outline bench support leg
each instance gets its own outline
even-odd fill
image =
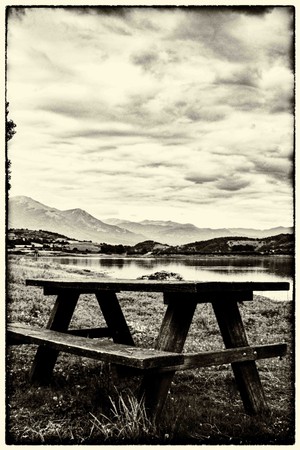
[[[197,302],[192,301],[187,301],[183,310],[182,303],[177,303],[176,298],[172,302],[172,297],[169,293],[167,301],[168,305],[155,347],[156,349],[174,352],[181,352],[183,348],[195,310]],[[175,374],[175,370],[171,372],[163,373],[154,375],[146,374],[143,379],[141,387],[140,396],[145,399],[145,405],[151,417],[155,420],[159,417],[164,406],[172,380]]]
[[[78,293],[71,291],[59,293],[57,298],[46,328],[57,331],[65,332],[67,330],[77,303],[79,297]],[[59,352],[60,351],[56,350],[40,346],[37,351],[30,374],[30,380],[33,382],[37,382],[43,384],[49,383]]]
[[[264,393],[256,365],[255,361],[244,361],[246,362],[231,363],[237,385],[241,395],[245,410],[249,414],[268,414],[269,410]],[[212,304],[219,326],[223,339],[226,348],[233,348],[237,347],[248,346],[248,341],[238,306],[237,301],[226,301],[226,304],[219,302],[213,302]]]

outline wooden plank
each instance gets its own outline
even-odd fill
[[[283,343],[279,343],[256,346],[248,346],[218,351],[214,351],[197,353],[173,353],[150,349],[145,349],[118,344],[114,344],[108,341],[95,341],[82,337],[75,336],[65,333],[58,332],[47,329],[41,329],[35,328],[21,324],[12,324],[7,326],[7,335],[9,342],[16,344],[42,344],[56,348],[66,352],[103,361],[116,363],[143,370],[152,369],[156,369],[160,371],[165,371],[184,370],[215,365],[229,364],[233,362],[238,362],[262,359],[285,355],[287,350],[287,345]]]
[[[111,337],[111,333],[107,327],[103,327],[105,328],[97,328],[77,329],[70,329],[66,331],[66,335],[67,334],[89,338],[98,338]],[[19,340],[15,341],[13,340],[13,336],[11,336],[11,341],[7,343],[10,345],[18,344],[22,343]],[[28,342],[23,342],[26,343]]]
[[[229,349],[218,351],[214,351],[195,353],[183,353],[183,363],[178,366],[169,366],[160,369],[160,371],[185,370],[225,364],[230,364],[236,362],[253,361],[275,357],[281,357],[285,355],[287,351],[287,344],[283,343],[277,343],[273,344],[269,344],[257,346],[249,346]]]
[[[134,346],[135,344],[124,316],[117,297],[115,293],[107,291],[97,292],[96,296],[109,330],[114,342],[117,343],[129,345]]]
[[[249,291],[274,291],[289,290],[289,282],[204,282],[202,283],[197,283],[197,293],[206,292],[204,293],[217,292],[224,292],[222,293],[237,291],[242,291],[240,292]]]
[[[195,294],[189,293],[185,293],[183,298],[181,293],[176,293],[172,294],[172,298],[168,297],[169,296],[164,296],[164,303],[167,304],[171,301],[173,302],[176,301],[182,303],[184,297],[184,302],[188,302],[190,301],[198,303],[206,303],[214,301],[221,301],[223,302],[229,300],[235,300],[240,302],[247,301],[253,301],[253,291],[229,291],[227,292],[202,292]]]
[[[78,336],[81,336],[89,338],[94,338],[111,337],[111,332],[110,332],[108,327],[102,327],[100,328],[96,328],[76,329],[67,329],[66,333]]]
[[[269,410],[256,365],[255,361],[248,361],[244,362],[233,362],[232,367],[236,381],[246,412],[250,414],[267,414]],[[220,302],[213,302],[212,304],[219,326],[223,339],[226,348],[232,348],[248,346],[248,341],[237,303],[234,301],[229,301],[224,304]]]
[[[172,302],[172,294],[164,294],[165,300],[168,305],[159,333],[155,348],[161,350],[175,352],[182,352],[187,335],[190,327],[197,303],[196,301],[190,301],[182,309],[182,304],[177,301]],[[161,413],[165,403],[175,371],[176,370],[166,373],[162,373],[155,375],[145,375],[142,381],[140,395],[145,398],[145,406],[154,420],[158,419]]]
[[[75,289],[82,293],[92,293],[98,291],[111,291],[116,292],[123,291],[168,292],[172,293],[176,292],[183,293],[189,293],[241,291],[268,291],[289,290],[289,283],[285,282],[207,282],[185,281],[132,280],[90,280],[86,281],[73,279],[66,280],[29,279],[25,281],[27,285],[44,287],[46,295],[52,295],[60,292],[61,289]]]
[[[17,324],[8,326],[7,333],[13,338],[22,342],[44,346],[48,349],[52,349],[99,360],[109,363],[117,364],[144,370],[158,368],[167,365],[180,365],[183,361],[183,355],[169,352],[160,351],[153,349],[144,349],[121,344],[117,344],[110,341],[99,341],[79,336],[76,336],[47,329],[40,329]]]
[[[57,298],[54,306],[51,312],[49,320],[47,324],[47,329],[58,331],[65,331],[67,330],[79,298],[79,293],[69,289],[68,291],[60,294]],[[30,378],[32,382],[37,382],[43,384],[49,383],[59,352],[57,349],[46,348],[41,346],[37,350],[30,374]]]

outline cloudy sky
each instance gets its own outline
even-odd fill
[[[10,104],[10,117],[17,125],[17,133],[9,143],[8,155],[12,162],[12,187],[9,195],[26,195],[58,209],[82,208],[99,219],[115,217],[136,221],[146,219],[191,222],[200,227],[246,227],[263,228],[292,225],[293,193],[293,62],[292,58],[293,26],[293,9],[287,7],[235,9],[217,7],[149,8],[26,8],[10,9],[7,30],[7,98]]]

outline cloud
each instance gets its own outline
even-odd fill
[[[263,157],[265,156],[258,156],[253,159],[254,167],[253,171],[260,174],[263,174],[276,179],[287,181],[291,180],[292,174],[292,166],[290,162],[286,159],[281,158],[277,158],[273,156]]]
[[[227,68],[227,73],[223,71],[216,75],[216,83],[221,84],[229,84],[246,86],[253,87],[258,87],[261,77],[261,72],[257,66],[246,65],[242,67],[236,68],[234,66],[230,72]]]
[[[290,180],[293,163],[293,94],[294,80],[291,61],[293,11],[289,8],[187,7],[155,8],[117,7],[41,8],[15,8],[8,18],[7,89],[11,117],[17,124],[17,133],[10,142],[8,151],[13,166],[12,193],[34,196],[38,185],[45,188],[53,205],[71,204],[75,207],[86,205],[87,209],[100,218],[103,210],[113,207],[120,213],[152,218],[149,214],[166,217],[212,222],[216,210],[226,223],[252,222],[251,208],[259,207],[258,220],[265,223],[281,221],[282,214],[267,207],[269,201],[278,204],[288,220],[286,201],[293,196]]]
[[[199,174],[201,173],[194,173],[196,174],[191,174],[185,177],[185,180],[190,181],[193,183],[198,184],[209,183],[215,181],[216,181],[216,177],[212,175],[208,174],[203,174],[205,173]]]
[[[94,153],[109,152],[117,150],[118,147],[110,145],[104,145],[102,146],[97,146],[96,148],[88,149],[85,150],[86,154],[89,154],[87,155]]]
[[[239,177],[234,177],[234,176],[229,178],[225,178],[217,183],[217,188],[221,190],[230,191],[234,191],[232,192],[238,191],[247,187],[251,183],[249,182],[251,181],[242,179]]]
[[[153,70],[153,69],[159,61],[159,58],[157,54],[157,51],[151,50],[150,51],[142,52],[138,54],[132,55],[131,59],[133,63],[142,66],[144,70]]]
[[[209,7],[200,10],[194,9],[189,11],[187,15],[183,15],[171,38],[182,41],[186,40],[198,43],[199,49],[206,57],[219,58],[230,61],[237,61],[249,59],[251,53],[249,47],[244,44],[239,37],[234,35],[232,31],[238,24],[241,15],[235,11],[223,10],[219,8]]]

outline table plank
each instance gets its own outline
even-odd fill
[[[73,289],[82,293],[93,293],[99,290],[102,291],[106,290],[116,292],[125,291],[129,291],[173,293],[175,292],[182,293],[212,293],[236,291],[276,291],[289,290],[289,282],[212,282],[190,281],[175,281],[143,280],[100,280],[65,279],[26,279],[26,285],[44,287],[46,296],[58,293],[61,289]]]

